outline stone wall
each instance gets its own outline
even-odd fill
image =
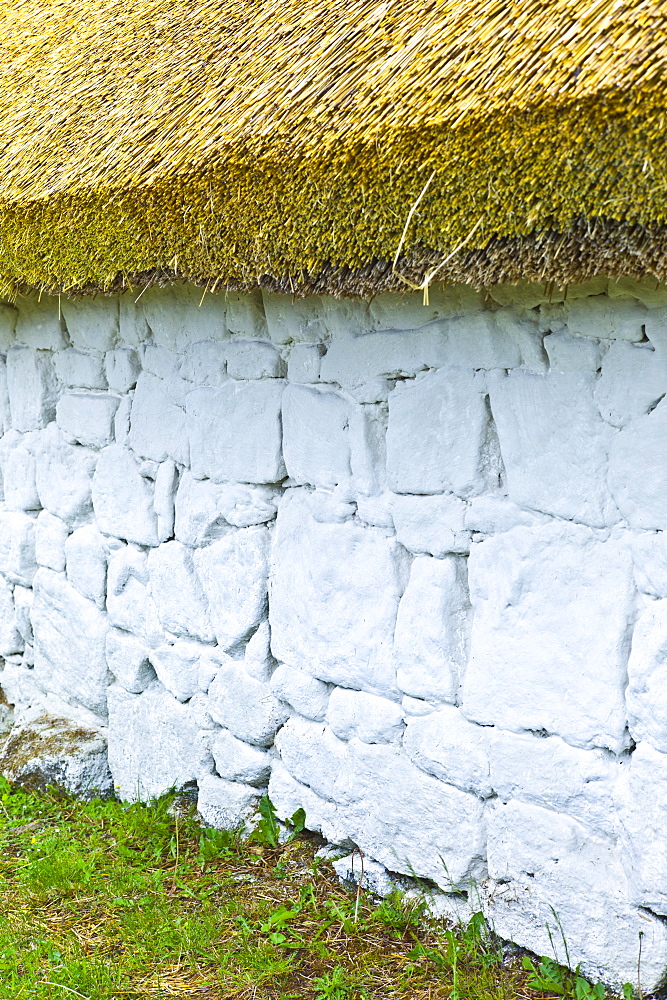
[[[0,457],[4,494],[0,517],[0,683],[20,722],[48,712],[106,733],[117,793],[130,799],[196,783],[201,815],[213,825],[234,825],[249,815],[266,787],[282,817],[304,807],[308,826],[335,843],[351,842],[392,872],[421,876],[441,888],[440,904],[483,906],[498,934],[541,953],[565,956],[607,982],[635,981],[640,939],[644,990],[662,981],[667,957],[667,401],[667,292],[653,286],[599,280],[550,299],[534,287],[432,292],[428,307],[417,296],[380,295],[369,302],[210,294],[184,287],[85,301],[23,299],[0,310]]]

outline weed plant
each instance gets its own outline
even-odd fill
[[[423,905],[409,904],[398,894],[381,902],[349,893],[340,886],[330,866],[315,859],[316,839],[302,832],[305,816],[295,814],[292,835],[283,845],[271,804],[265,799],[254,835],[244,842],[236,834],[201,828],[190,809],[167,796],[147,806],[104,801],[76,802],[52,790],[40,794],[12,788],[0,778],[0,1000],[154,1000],[184,996],[196,1000],[466,1000],[508,1000],[566,996],[582,1000],[604,1000],[604,990],[551,964],[508,966],[479,914],[466,929],[457,931],[427,919]]]

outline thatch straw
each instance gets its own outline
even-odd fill
[[[361,275],[374,273],[387,285],[409,270],[419,281],[477,228],[471,240],[437,274],[478,282],[493,274],[514,275],[520,258],[535,278],[555,279],[550,240],[559,246],[558,278],[602,267],[617,274],[665,273],[662,229],[667,213],[665,86],[667,79],[667,3],[638,0],[533,0],[512,4],[495,0],[286,0],[273,4],[252,0],[173,0],[167,5],[138,0],[6,0],[0,13],[2,68],[0,96],[0,276],[4,281],[52,288],[109,287],[139,274],[177,276],[242,286],[262,281],[297,290],[318,283],[335,292],[357,291]],[[595,239],[620,227],[641,249],[608,245],[595,264]],[[433,171],[435,176],[405,231],[402,256],[391,275],[380,261],[392,261],[416,200]]]

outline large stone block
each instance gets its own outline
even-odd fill
[[[371,744],[380,743],[399,743],[404,733],[403,712],[400,704],[376,695],[337,687],[331,692],[326,717],[327,724],[338,739],[349,740],[356,737],[363,742]]]
[[[270,616],[272,631],[272,651],[277,658],[320,679],[344,686],[360,688],[383,694],[396,689],[392,650],[398,603],[406,583],[408,561],[404,549],[380,529],[366,528],[355,522],[329,523],[314,520],[313,505],[307,494],[296,491],[287,495],[280,507],[273,549],[270,582]]]
[[[110,553],[109,560],[107,586],[107,611],[112,624],[143,639],[148,646],[155,647],[165,640],[164,632],[157,615],[157,611],[148,589],[148,566],[146,553],[132,545],[128,545]]]
[[[317,383],[320,379],[321,362],[324,351],[323,345],[317,344],[305,344],[294,344],[290,351],[288,362],[288,378],[290,382],[295,383],[308,384]]]
[[[646,743],[640,743],[634,751],[628,764],[622,770],[616,789],[616,806],[621,835],[621,852],[630,884],[630,897],[633,903],[663,916],[667,916],[667,842],[664,835],[667,824],[667,756]]]
[[[280,490],[273,487],[231,483],[216,484],[208,480],[197,480],[186,470],[181,477],[175,503],[175,534],[177,539],[192,547],[199,547],[207,544],[229,531],[229,526],[246,527],[272,520],[276,513]]]
[[[10,450],[4,463],[2,473],[5,503],[6,510],[14,510],[33,511],[41,508],[36,482],[36,466],[34,432],[23,436],[22,440]]]
[[[636,302],[613,299],[606,296],[598,295],[571,301],[566,309],[566,319],[569,332],[575,336],[590,337],[599,340],[620,340],[638,342],[644,338],[643,327],[646,321],[647,310]]]
[[[612,523],[618,516],[607,486],[608,454],[614,432],[601,418],[593,397],[596,381],[594,375],[551,373],[545,375],[513,372],[506,376],[495,376],[490,383],[491,408],[496,422],[510,499],[520,505],[557,516],[598,526]]]
[[[47,296],[40,298],[31,296],[18,299],[18,315],[15,331],[16,340],[18,344],[45,351],[59,351],[68,346],[62,313],[60,297]]]
[[[76,530],[69,536],[65,544],[66,572],[68,581],[82,596],[95,603],[98,607],[103,609],[105,605],[106,589],[107,565],[109,551],[106,539],[100,534],[95,525],[90,524]]]
[[[467,588],[465,561],[451,556],[441,560],[425,557],[416,558],[412,563],[408,585],[399,603],[394,640],[394,660],[397,670],[397,682],[400,690],[414,697],[455,703],[458,694],[459,684],[467,661],[470,627],[470,605]]]
[[[41,568],[35,576],[32,621],[35,638],[35,678],[45,691],[54,693],[68,702],[80,705],[101,717],[105,716],[108,673],[105,651],[105,644],[108,625],[105,617],[92,602],[84,599],[61,575]]]
[[[7,352],[7,383],[12,426],[16,430],[23,432],[44,428],[54,418],[57,399],[57,385],[52,366],[51,355],[44,351],[37,351],[27,347],[14,346]]]
[[[485,396],[485,383],[478,375],[458,369],[446,368],[410,383],[399,384],[390,397],[387,439],[387,478],[390,489],[397,493],[430,494],[448,492],[464,497],[483,492],[488,486],[498,482],[499,467],[489,447],[489,418]]]
[[[557,736],[545,738],[532,734],[517,734],[495,729],[484,729],[490,765],[491,784],[496,795],[504,802],[516,799],[564,814],[583,823],[598,835],[616,836],[614,789],[619,774],[623,772],[627,761],[615,759],[604,750],[584,750],[570,746]]]
[[[13,593],[11,587],[4,578],[0,576],[0,656],[5,657],[23,652],[24,646],[24,640],[18,628]]]
[[[159,462],[171,459],[181,465],[187,465],[189,461],[188,439],[183,408],[175,404],[169,397],[166,382],[144,371],[138,378],[132,404],[130,433],[128,439],[129,446],[141,457]]]
[[[413,762],[425,772],[462,790],[487,798],[492,794],[488,743],[489,729],[469,723],[457,708],[448,706],[424,716],[408,718],[404,742],[405,751]]]
[[[199,479],[209,478],[216,482],[229,481],[256,483],[276,483],[286,476],[282,455],[281,399],[284,383],[280,380],[272,379],[264,381],[229,382],[219,388],[202,388],[193,390],[186,398],[186,407],[192,474]]]
[[[158,544],[157,519],[153,506],[153,483],[141,475],[140,465],[130,451],[119,445],[111,445],[100,453],[92,488],[92,500],[99,529],[106,534],[143,545],[154,546]]]
[[[37,568],[35,553],[35,532],[36,520],[23,513],[0,511],[0,572],[11,583],[27,587],[31,587]]]
[[[189,641],[183,641],[168,645],[164,644],[149,652],[150,663],[153,667],[158,678],[167,690],[182,702],[188,701],[198,691],[198,680],[200,660],[206,653],[209,647],[203,646],[198,643]]]
[[[117,682],[128,692],[138,694],[144,691],[156,678],[155,672],[149,661],[149,650],[143,642],[130,633],[116,629],[110,629],[107,634],[106,641],[106,651],[107,663],[109,670]]]
[[[626,693],[630,733],[636,741],[646,740],[662,752],[667,752],[667,598],[650,603],[639,618],[634,630],[628,668],[628,685]]]
[[[470,658],[463,685],[463,714],[481,724],[494,724],[511,731],[544,730],[582,748],[606,747],[617,753],[627,745],[624,693],[630,627],[634,617],[634,592],[628,547],[618,540],[600,541],[595,531],[579,525],[554,523],[535,529],[519,527],[472,547],[469,563],[470,596],[474,612]]]
[[[247,292],[234,292],[230,290],[225,290],[226,324],[230,333],[249,338],[267,336],[267,330],[262,292],[258,289]]]
[[[255,379],[284,377],[286,373],[286,366],[277,349],[271,344],[266,342],[249,340],[233,340],[227,346],[227,372],[233,379]]]
[[[58,351],[53,358],[54,369],[60,381],[67,387],[72,388],[95,389],[102,390],[107,388],[107,381],[104,370],[104,358],[100,354],[81,351],[74,348],[68,348],[63,351]]]
[[[667,358],[650,346],[615,341],[610,346],[601,364],[601,376],[597,383],[594,395],[602,417],[616,427],[622,427],[631,419],[647,414],[667,392]]]
[[[347,431],[349,416],[349,407],[347,401],[332,389],[289,384],[283,393],[283,447],[285,463],[288,474],[295,483],[331,487],[350,479],[350,448]]]
[[[269,531],[262,525],[234,531],[194,553],[194,564],[208,603],[210,622],[218,644],[225,650],[229,650],[254,631],[266,612],[269,549],[270,541]]]
[[[276,698],[287,703],[299,714],[308,719],[319,721],[323,720],[326,713],[330,691],[330,686],[303,672],[295,669],[284,664],[280,664],[270,676],[270,686]]]
[[[183,351],[191,344],[205,340],[218,340],[226,338],[225,313],[225,293],[206,293],[202,296],[202,290],[192,285],[175,285],[168,288],[153,288],[143,293],[138,305],[152,333],[155,344],[173,351]]]
[[[111,443],[114,436],[114,419],[120,401],[119,397],[109,393],[73,392],[64,394],[58,402],[56,409],[56,421],[66,440],[70,443],[95,448],[102,448]]]
[[[266,785],[270,775],[272,758],[267,751],[238,739],[227,730],[223,729],[218,734],[213,741],[211,749],[218,773],[222,777],[231,781],[242,782],[255,786]]]
[[[0,350],[3,354],[11,347],[15,339],[15,335],[18,316],[18,311],[16,307],[4,302],[0,304]]]
[[[179,702],[157,680],[142,694],[132,695],[116,684],[109,688],[109,764],[118,796],[126,801],[149,800],[175,788],[181,788],[211,772],[213,763],[206,741],[202,738],[188,706]]]
[[[450,494],[418,496],[391,494],[392,517],[398,540],[405,548],[414,553],[425,553],[441,558],[449,553],[468,553],[470,545],[470,537],[465,525],[467,505],[458,498]]]
[[[286,706],[275,698],[269,684],[252,677],[245,669],[243,663],[225,657],[208,689],[210,714],[215,721],[229,730],[234,735],[245,742],[266,747],[272,745],[276,732],[289,716]]]
[[[357,395],[358,389],[379,379],[408,378],[428,369],[441,367],[447,363],[447,341],[441,326],[431,326],[412,332],[397,331],[385,333],[375,333],[335,340],[331,343],[321,364],[320,379],[325,382],[334,382]]]
[[[106,380],[111,389],[121,393],[125,393],[134,388],[141,370],[141,366],[137,352],[131,348],[120,348],[116,350],[107,352],[104,363],[105,368]]]
[[[38,516],[35,526],[35,559],[38,565],[60,572],[64,571],[66,566],[65,553],[65,544],[69,534],[69,529],[66,523],[44,509]]]
[[[326,838],[338,842],[348,837],[369,856],[381,862],[393,871],[430,878],[448,890],[469,889],[471,880],[481,880],[485,874],[485,829],[482,804],[479,799],[423,773],[397,747],[386,744],[369,745],[354,739],[346,745],[319,723],[292,718],[279,733],[276,742],[289,775],[297,779],[303,790],[281,777],[280,767],[274,767],[268,791],[281,816],[291,816],[297,807],[305,808],[309,829],[320,829]]]
[[[214,341],[203,341],[191,345],[185,352],[179,368],[180,377],[197,386],[208,386],[217,387],[223,384],[227,379],[227,344]]]
[[[212,775],[206,775],[197,782],[199,790],[197,804],[199,815],[204,823],[217,829],[233,830],[248,827],[259,803],[260,793],[255,787],[242,783],[228,780]]]
[[[52,514],[62,520],[72,529],[90,520],[93,506],[91,492],[92,483],[97,461],[97,453],[81,446],[68,444],[55,423],[44,430],[40,436],[36,452],[36,484],[42,506]]]
[[[119,300],[117,296],[99,296],[95,298],[88,297],[72,300],[62,297],[59,301],[71,343],[76,348],[103,352],[113,349],[119,337]]]
[[[594,837],[588,829],[570,818],[533,805],[514,802],[491,809],[489,817],[488,861],[492,880],[485,889],[486,915],[497,934],[541,955],[554,955],[562,964],[581,965],[581,973],[595,981],[601,980],[620,989],[624,982],[636,982],[640,935],[642,947],[641,974],[642,988],[651,993],[662,982],[667,958],[667,929],[664,923],[645,910],[640,911],[628,903],[628,887],[618,848],[613,840]]]
[[[148,558],[151,593],[161,622],[165,630],[177,636],[196,638],[208,643],[214,641],[214,633],[210,620],[207,600],[195,568],[191,550],[177,541],[170,541],[151,551]]]
[[[616,436],[611,446],[609,466],[609,486],[620,511],[633,529],[657,529],[664,530],[667,526],[667,459],[664,448],[665,435],[667,431],[667,401],[663,401],[650,413],[629,422]]]
[[[11,411],[8,385],[6,360],[0,357],[0,429],[3,434],[11,429]]]
[[[631,535],[631,541],[635,578],[638,589],[654,598],[667,598],[667,534],[663,532],[647,532]]]

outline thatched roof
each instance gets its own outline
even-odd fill
[[[667,2],[639,0],[314,0],[168,0],[5,0],[0,13],[0,278],[6,283],[68,289],[187,277],[206,283],[357,292],[445,278],[483,283],[524,277],[563,284],[598,273],[667,276],[667,138],[664,97],[667,80]]]

